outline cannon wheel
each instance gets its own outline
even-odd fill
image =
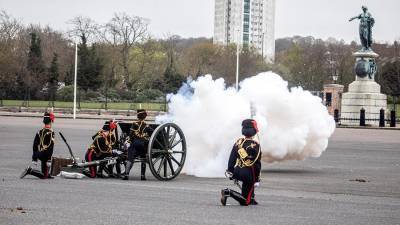
[[[154,131],[149,141],[147,158],[151,172],[158,180],[165,180],[163,181],[171,180],[178,176],[182,169],[183,168],[186,156],[186,142],[185,137],[182,131],[176,124],[172,123],[164,123],[166,124],[159,125]]]

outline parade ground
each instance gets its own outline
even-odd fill
[[[19,176],[23,169],[31,163],[33,136],[42,125],[41,118],[13,117],[0,117],[0,224],[9,225],[38,224],[42,225],[53,224],[61,225],[74,224],[160,224],[284,224],[303,225],[342,224],[379,225],[400,224],[400,130],[359,129],[337,129],[331,138],[327,149],[320,158],[263,165],[261,186],[256,189],[257,206],[241,207],[231,199],[227,200],[230,205],[223,207],[220,203],[220,190],[225,187],[235,188],[232,182],[225,178],[199,178],[182,174],[172,181],[164,182],[156,180],[148,170],[147,181],[140,181],[139,166],[135,164],[129,181],[114,179],[65,179],[58,177],[52,180],[40,180],[30,175],[21,180]],[[104,120],[78,120],[55,118],[54,131],[62,131],[76,155],[82,159],[94,133],[101,127]],[[54,156],[68,157],[69,153],[61,138],[57,135]]]

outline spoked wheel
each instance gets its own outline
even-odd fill
[[[164,123],[166,124],[159,125],[154,131],[149,141],[147,158],[149,165],[150,169],[153,175],[159,180],[171,180],[178,176],[182,169],[183,168],[186,156],[186,141],[184,135],[182,131],[176,124],[172,123]]]

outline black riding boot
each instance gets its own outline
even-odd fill
[[[117,159],[117,164],[115,166],[117,174],[116,175],[117,178],[121,178],[121,167],[120,163],[122,163],[118,160]]]
[[[146,172],[146,163],[142,162],[141,165],[141,180],[146,180],[145,174]]]
[[[229,189],[227,188],[223,189],[221,191],[221,200],[220,200],[222,205],[225,206],[226,204],[227,199],[229,196]]]
[[[103,173],[104,167],[106,166],[102,165],[99,165],[99,166],[96,176],[99,178],[104,178]]]
[[[107,168],[106,172],[107,172],[109,178],[115,178],[115,176],[113,172],[114,165],[108,165]]]
[[[32,175],[41,179],[44,179],[45,177],[45,175],[41,172],[37,170],[30,168],[29,168],[27,172],[27,174],[28,174]]]
[[[258,205],[258,202],[253,198],[252,197],[249,204],[252,205]]]
[[[255,199],[255,195],[253,190],[251,197],[250,203],[248,204],[253,205],[258,205],[258,203]]]
[[[127,161],[125,171],[123,178],[123,180],[127,180],[129,179],[129,175],[130,171],[133,166],[133,162],[129,161]]]
[[[229,191],[229,196],[233,198],[234,199],[239,202],[240,205],[246,206],[249,204],[246,201],[246,200],[240,193],[230,189],[228,189]]]

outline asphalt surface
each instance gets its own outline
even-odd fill
[[[327,150],[320,158],[263,165],[262,185],[255,191],[259,206],[240,207],[234,201],[228,200],[229,206],[224,207],[219,204],[219,190],[227,186],[234,187],[230,180],[224,179],[198,178],[182,174],[173,181],[163,182],[156,180],[149,172],[147,181],[140,181],[138,176],[139,166],[134,166],[133,173],[129,181],[113,179],[86,179],[74,180],[58,178],[51,180],[40,180],[34,177],[18,178],[23,169],[30,163],[33,136],[41,124],[41,118],[0,117],[0,224],[147,224],[291,224],[295,225],[302,224],[400,224],[400,131],[380,130],[337,129],[331,139]],[[92,135],[104,122],[97,120],[74,120],[57,118],[54,130],[63,131],[76,155],[82,158]],[[58,136],[54,156],[68,157],[67,149]]]

